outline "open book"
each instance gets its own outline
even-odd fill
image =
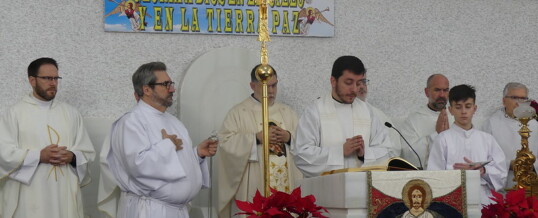
[[[326,175],[338,173],[351,172],[355,172],[378,171],[399,171],[414,170],[418,170],[418,168],[404,159],[397,157],[393,157],[393,158],[382,160],[375,161],[368,164],[364,164],[362,167],[356,168],[347,168],[335,170],[324,172],[320,175]]]

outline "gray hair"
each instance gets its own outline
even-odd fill
[[[156,71],[166,71],[166,66],[164,63],[160,62],[152,62],[141,65],[137,70],[136,70],[132,77],[133,86],[136,94],[141,98],[144,94],[143,87],[144,85],[148,85],[156,82],[156,77],[154,73]]]
[[[521,83],[515,82],[511,82],[505,85],[503,92],[503,97],[506,97],[508,93],[508,91],[515,89],[524,89],[526,93],[528,93],[528,89],[527,86]]]

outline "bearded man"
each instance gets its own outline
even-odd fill
[[[332,91],[319,99],[305,110],[298,123],[296,140],[292,147],[296,166],[300,169],[305,177],[312,177],[317,176],[326,171],[345,168],[353,168],[394,156],[395,152],[389,138],[386,127],[382,124],[369,105],[362,101],[356,99],[359,88],[363,82],[366,70],[361,60],[353,56],[342,56],[335,61],[332,69],[331,80]]]
[[[165,110],[173,104],[174,83],[167,74],[165,64],[160,62],[152,62],[140,66],[132,77],[133,85],[139,100],[135,107],[115,122],[112,127],[110,141],[110,148],[107,158],[110,169],[121,191],[117,214],[118,218],[150,217],[183,218],[188,217],[188,204],[198,193],[202,187],[209,187],[210,180],[206,157],[210,157],[216,154],[218,141],[207,139],[194,148],[186,128],[176,117],[166,112]]]
[[[401,132],[415,150],[420,158],[420,162],[419,160],[414,152],[408,146],[402,146],[401,157],[407,160],[416,166],[419,166],[421,162],[424,169],[426,169],[431,146],[439,133],[448,129],[450,124],[454,121],[451,115],[449,118],[446,110],[446,106],[448,101],[449,81],[443,74],[432,74],[427,80],[427,87],[423,90],[428,100],[427,105],[422,106],[417,110],[409,114],[402,127]],[[402,144],[406,143],[402,139]]]
[[[28,79],[33,91],[4,113],[0,120],[0,196],[3,200],[0,204],[0,217],[39,217],[80,218],[84,217],[82,200],[80,187],[89,183],[88,164],[95,158],[95,151],[83,124],[83,118],[75,108],[65,103],[55,99],[58,89],[59,81],[63,78],[59,76],[57,62],[51,58],[39,58],[28,65]]]

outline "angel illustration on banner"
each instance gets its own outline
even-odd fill
[[[133,31],[138,31],[141,29],[140,26],[140,8],[141,4],[138,2],[135,3],[133,0],[127,0],[129,1],[122,0],[122,1],[118,3],[117,1],[113,0],[108,0],[108,1],[116,3],[117,5],[114,9],[107,14],[106,13],[105,18],[114,14],[118,14],[119,12],[119,16],[126,16],[130,23]],[[147,14],[144,16],[147,16],[151,18],[151,15]],[[146,21],[143,26],[147,25]]]
[[[299,18],[301,25],[300,29],[301,33],[301,34],[308,35],[308,31],[310,27],[316,20],[320,23],[322,22],[334,26],[326,17],[324,17],[322,13],[326,11],[330,11],[328,7],[321,11],[320,10],[316,8],[309,7],[307,8],[303,8],[299,13]]]

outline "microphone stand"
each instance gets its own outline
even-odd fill
[[[387,122],[385,122],[385,125],[386,127],[394,129],[401,137],[406,143],[413,152],[414,152],[418,159],[420,167],[419,166],[419,170],[423,170],[423,167],[420,156],[418,154],[415,150],[406,139],[401,133],[399,130],[394,127],[393,126],[391,123]]]

